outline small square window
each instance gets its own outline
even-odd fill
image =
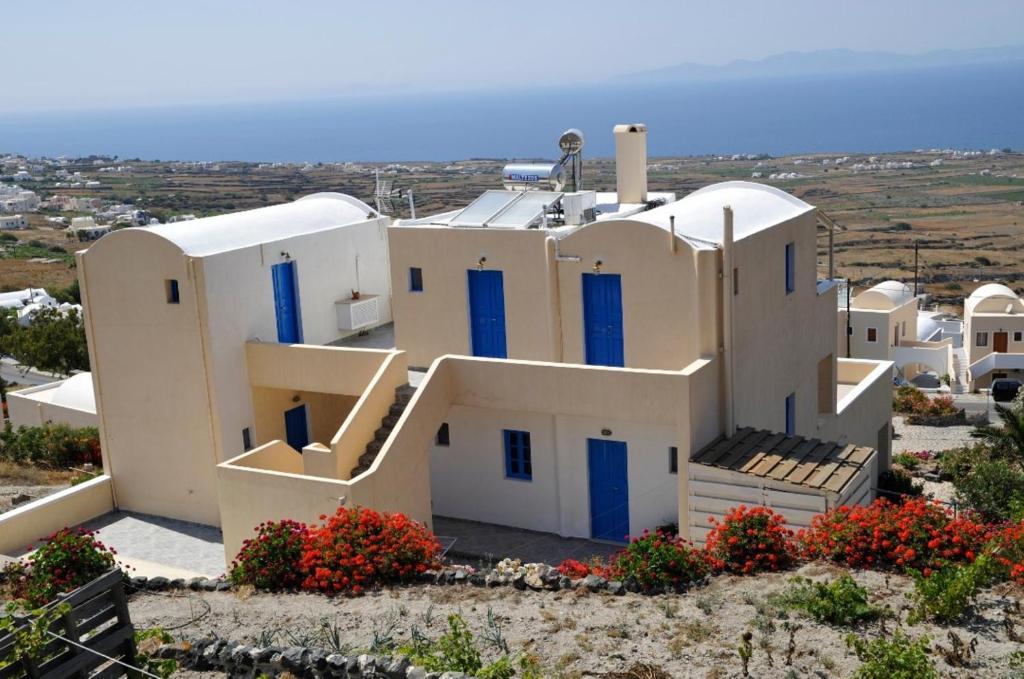
[[[988,332],[976,332],[976,346],[981,347],[986,347],[988,344]]]
[[[503,430],[506,478],[532,481],[532,462],[530,433],[525,431],[509,430]]]
[[[678,474],[678,447],[673,446],[669,448],[669,472],[672,474]]]
[[[440,425],[435,437],[435,444],[438,446],[444,446],[446,447],[450,445],[450,439],[449,424],[445,422]]]
[[[169,279],[165,281],[165,290],[168,304],[179,304],[180,302],[179,285],[177,279]]]
[[[873,343],[877,342],[877,329],[873,327],[869,327],[867,330],[867,342]]]
[[[423,282],[422,269],[417,267],[412,267],[409,271],[409,288],[411,292],[423,292]]]
[[[252,449],[251,433],[250,428],[246,427],[247,428],[243,428],[242,433],[243,451],[248,451]]]
[[[1013,334],[1013,341],[1017,342],[1021,342],[1024,338],[1024,332],[1020,331],[1015,331]]]

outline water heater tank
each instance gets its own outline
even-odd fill
[[[561,191],[565,183],[564,170],[562,166],[556,163],[535,164],[509,164],[504,167],[502,173],[502,180],[504,188],[508,190],[542,190]]]

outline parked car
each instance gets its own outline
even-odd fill
[[[1016,396],[1018,392],[1024,384],[1020,381],[1015,379],[998,379],[993,381],[991,389],[992,399],[997,402],[1003,402],[1012,401]]]

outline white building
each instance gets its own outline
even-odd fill
[[[7,393],[9,419],[13,427],[30,426],[40,426],[48,423],[63,424],[76,428],[98,426],[93,386],[91,374],[87,372],[77,374],[64,380]]]
[[[28,220],[23,214],[15,214],[8,216],[0,216],[0,230],[21,230],[29,228]]]

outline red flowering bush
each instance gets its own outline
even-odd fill
[[[573,579],[579,579],[591,574],[591,567],[577,560],[571,559],[566,559],[557,566],[557,569],[560,574]]]
[[[305,524],[290,520],[283,520],[279,522],[262,522],[256,529],[256,537],[245,540],[229,571],[229,578],[236,585],[251,585],[257,588],[274,590],[295,588],[302,584],[304,577],[300,569],[304,544],[308,530]]]
[[[645,530],[641,537],[633,539],[628,546],[617,554],[609,569],[609,574],[618,579],[632,576],[644,590],[659,588],[679,588],[703,578],[710,572],[711,567],[703,553],[689,542],[674,534],[660,531],[653,533]]]
[[[54,600],[59,594],[71,591],[90,582],[116,566],[115,550],[96,540],[94,533],[79,529],[65,528],[46,538],[44,544],[29,556],[26,564],[17,563],[9,567],[6,572],[12,598],[26,600],[31,607],[40,607]]]
[[[1024,586],[1024,521],[1014,524],[1009,524],[996,535],[991,543],[992,555],[1003,572],[1004,576]]]
[[[786,568],[794,562],[796,550],[791,538],[794,533],[785,527],[784,518],[770,509],[762,506],[750,508],[741,505],[729,512],[722,522],[709,518],[714,527],[707,536],[705,548],[712,565],[717,569],[745,575],[767,570],[774,571]]]
[[[323,526],[311,528],[306,535],[300,565],[306,576],[302,584],[303,588],[311,591],[360,593],[370,586],[405,581],[437,565],[439,545],[434,535],[422,525],[401,514],[380,513],[367,508],[340,508],[333,517],[320,516],[326,522]]]
[[[813,518],[810,528],[802,531],[799,537],[805,556],[842,562],[852,567],[911,569],[919,571],[927,578],[933,570],[947,564],[972,562],[990,536],[988,528],[968,518],[954,518],[950,510],[923,498],[915,498],[897,505],[881,498],[869,506],[842,506]]]

